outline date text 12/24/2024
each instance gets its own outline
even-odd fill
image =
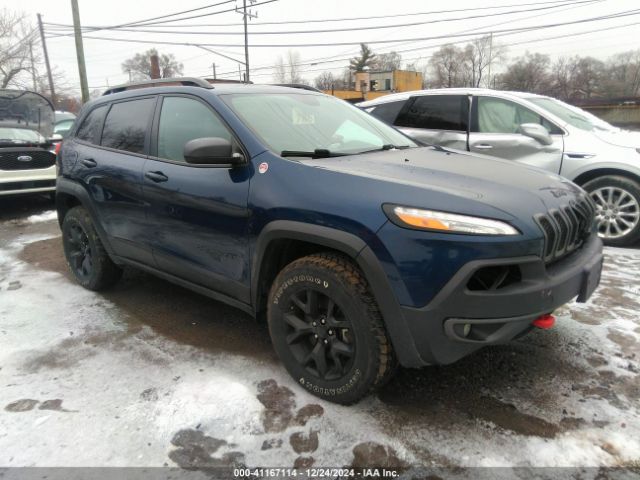
[[[333,479],[338,478],[342,479],[355,478],[395,478],[399,476],[399,472],[393,469],[379,468],[325,468],[317,467],[300,469],[292,468],[242,468],[234,469],[234,478],[328,478]]]

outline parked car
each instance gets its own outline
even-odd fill
[[[439,89],[393,94],[357,105],[363,109],[414,138],[427,143],[480,153],[536,166],[559,174],[581,186],[590,194],[597,207],[598,232],[607,245],[624,246],[633,244],[640,239],[640,133],[623,131],[578,108],[549,97],[527,93],[472,89]]]
[[[594,229],[595,206],[586,193],[568,180],[536,168],[437,147],[422,147],[400,132],[341,100],[312,91],[273,86],[211,84],[197,79],[168,79],[165,86],[160,81],[131,85],[131,90],[108,94],[85,105],[60,153],[56,201],[66,260],[80,285],[96,291],[116,283],[124,266],[133,266],[237,307],[260,319],[266,317],[274,348],[294,380],[314,395],[339,403],[352,403],[389,380],[397,363],[410,367],[451,363],[485,345],[510,341],[536,327],[550,327],[553,310],[571,300],[586,301],[599,283],[603,246]]]
[[[0,91],[0,196],[29,193],[54,192],[56,175],[54,146],[51,138],[53,130],[54,110],[49,100],[35,92],[4,89]]]
[[[71,112],[61,111],[55,111],[55,117],[54,134],[60,135],[61,139],[65,137],[71,128],[75,120],[76,115]]]

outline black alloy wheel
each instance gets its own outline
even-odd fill
[[[305,288],[297,292],[290,297],[288,312],[284,314],[284,319],[287,324],[289,333],[285,337],[298,363],[311,374],[323,380],[336,380],[347,374],[351,370],[356,348],[355,337],[352,333],[352,325],[339,306],[330,298],[319,291],[311,288]]]

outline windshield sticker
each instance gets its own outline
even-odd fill
[[[315,125],[315,116],[313,113],[300,110],[296,108],[292,108],[292,125]]]

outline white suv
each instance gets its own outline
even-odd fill
[[[34,92],[11,90],[0,90],[0,196],[27,193],[49,192],[53,195],[55,191],[56,169],[56,161],[55,146],[52,140],[54,117],[54,109],[48,99]]]
[[[408,135],[426,143],[484,154],[533,165],[562,175],[588,191],[598,207],[597,217],[599,234],[607,244],[621,246],[632,244],[640,239],[640,132],[631,132],[619,129],[578,108],[549,97],[527,93],[466,88],[427,90],[393,94],[357,105],[382,120],[395,126]]]

